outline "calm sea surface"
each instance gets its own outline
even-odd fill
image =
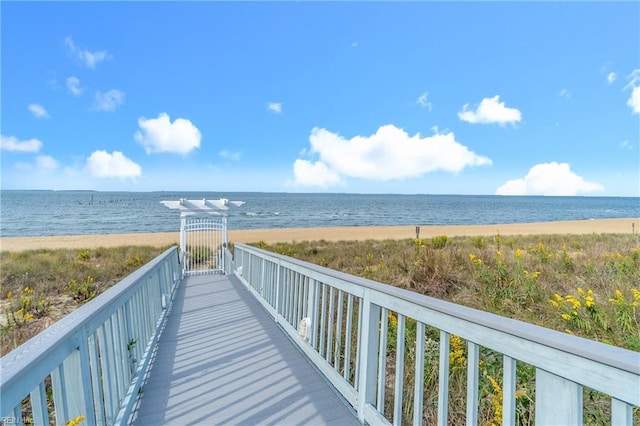
[[[485,224],[534,222],[610,218],[640,217],[640,197],[506,197],[498,196],[322,194],[180,192],[96,192],[74,191],[5,191],[0,191],[0,236],[24,236],[179,231],[179,213],[160,204],[162,200],[227,198],[247,202],[242,207],[230,207],[228,223],[229,229],[399,225]]]

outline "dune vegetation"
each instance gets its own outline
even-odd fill
[[[640,352],[640,240],[637,235],[552,235],[473,237],[448,237],[444,235],[420,240],[353,241],[327,242],[321,241],[272,244],[256,243],[258,247],[352,274],[464,305],[630,349]]]
[[[553,235],[466,237],[437,236],[427,239],[374,241],[306,242],[287,244],[254,244],[261,248],[427,295],[640,352],[640,241],[637,235],[593,235]],[[411,423],[415,357],[415,320],[407,317],[404,354],[398,354],[396,347],[397,314],[389,310],[387,321],[387,382],[385,414],[392,419],[395,357],[403,355],[405,360],[402,423]],[[502,356],[481,347],[480,407],[479,418],[482,425],[501,424],[502,402]],[[465,341],[451,334],[449,343],[450,379],[450,424],[465,424],[466,363],[467,356]],[[518,362],[516,400],[518,425],[534,424],[535,369],[531,366]],[[594,425],[610,423],[610,398],[593,390],[584,388],[584,423]],[[436,389],[438,382],[438,329],[426,327],[425,389]],[[424,392],[424,424],[434,424],[436,420],[437,392]],[[640,413],[636,410],[636,421],[640,421]]]
[[[106,290],[134,271],[160,254],[168,247],[126,247],[85,249],[78,250],[68,249],[46,249],[11,252],[6,251],[0,252],[0,304],[2,312],[0,319],[1,355],[6,354],[62,317]]]
[[[443,235],[422,239],[350,241],[329,242],[321,240],[271,244],[257,242],[255,246],[331,268],[438,298],[636,351],[640,351],[640,239],[637,234],[555,235],[450,237]],[[114,248],[38,250],[0,253],[1,355],[5,354],[79,306],[95,297],[164,251],[167,247],[127,247]],[[482,349],[480,416],[481,424],[500,424],[502,393],[500,355]],[[450,343],[451,385],[450,406],[452,423],[464,422],[464,393],[466,377],[466,344],[458,337],[452,335]],[[518,363],[517,423],[521,425],[533,424],[534,368]],[[608,397],[585,388],[585,424],[607,424],[611,405]],[[415,341],[415,320],[406,320],[405,384],[406,408],[403,412],[404,421],[409,422],[412,416],[410,391],[414,380],[410,349]],[[390,374],[394,374],[395,342],[396,313],[389,312],[388,323],[389,345],[387,349]],[[432,424],[436,416],[437,393],[425,393],[424,424]],[[425,372],[425,388],[437,385],[437,367]],[[437,345],[438,332],[427,327],[427,345]],[[388,390],[386,408],[390,411],[393,389]],[[425,366],[437,366],[437,359],[426,359]],[[427,357],[437,357],[437,351],[427,350]]]

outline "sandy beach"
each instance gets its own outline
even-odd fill
[[[625,218],[623,219],[609,219],[490,225],[458,225],[446,226],[420,225],[420,238],[429,238],[437,235],[462,236],[519,235],[544,234],[607,234],[612,233],[623,234],[639,233],[640,218]],[[236,243],[249,243],[262,241],[268,243],[323,240],[328,241],[376,239],[374,240],[416,238],[416,226],[379,226],[373,227],[298,228],[259,229],[249,230],[229,230],[229,241]],[[127,245],[147,245],[161,247],[179,243],[179,232],[119,234],[82,235],[23,237],[0,237],[0,251],[20,251],[33,249],[82,248],[113,247]]]

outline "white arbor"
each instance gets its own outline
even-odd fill
[[[182,198],[177,201],[161,201],[167,208],[180,210],[181,223],[180,230],[180,256],[183,266],[183,274],[190,275],[216,273],[225,273],[225,260],[224,251],[228,244],[227,227],[227,213],[230,205],[239,206],[245,203],[241,201],[233,201],[223,198],[216,200],[189,200]]]

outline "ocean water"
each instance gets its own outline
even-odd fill
[[[431,195],[409,195],[258,193],[187,192],[119,192],[2,190],[0,194],[0,236],[67,235],[178,231],[180,225],[179,212],[165,207],[159,202],[164,200],[225,198],[247,202],[242,207],[230,207],[228,218],[229,229],[248,229],[294,227],[328,227],[345,226],[487,224],[534,222],[611,218],[640,217],[640,197],[574,197]]]

